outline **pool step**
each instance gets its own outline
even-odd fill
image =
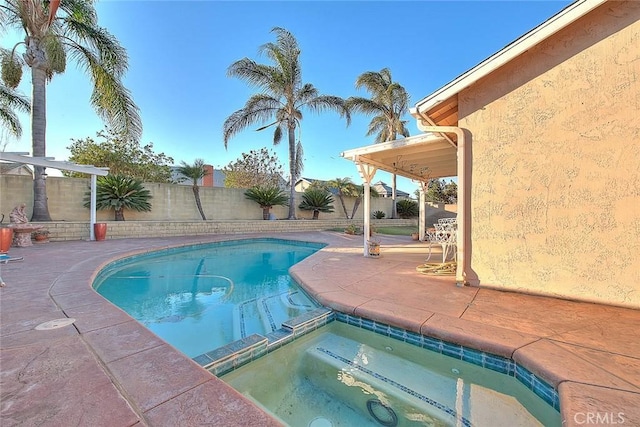
[[[194,361],[215,375],[220,376],[243,365],[300,337],[334,320],[335,316],[333,311],[325,307],[321,307],[288,320],[278,329],[266,335],[254,334],[239,339],[229,344],[193,358]]]
[[[405,419],[404,414],[420,414],[420,421],[416,425],[452,425],[471,426],[471,422],[456,413],[456,379],[433,372],[404,359],[344,338],[334,339],[330,336],[305,351],[301,374],[321,389],[333,395],[340,401],[346,401],[354,408],[371,417],[366,402],[373,400],[377,401],[375,413],[386,416],[389,409]],[[404,419],[409,425],[413,425],[410,420]]]

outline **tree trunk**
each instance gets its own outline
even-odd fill
[[[206,220],[205,214],[204,214],[199,194],[199,188],[196,184],[192,188],[198,210],[203,220]]]
[[[295,185],[297,177],[296,174],[296,155],[295,132],[295,127],[288,126],[289,155],[290,177],[290,190],[289,205],[288,220],[296,220],[295,211]]]
[[[268,220],[270,216],[270,207],[263,207],[263,220]]]
[[[123,208],[120,208],[115,210],[115,221],[125,221],[124,215]]]
[[[354,219],[356,213],[362,200],[360,196],[356,198],[352,212],[351,219]]]
[[[319,210],[315,210],[313,211],[313,215],[312,219],[314,220],[318,220],[320,211]]]
[[[349,219],[348,213],[346,207],[343,196],[340,192],[338,195],[340,201],[343,208],[343,209],[345,216],[346,219]]]
[[[30,39],[29,54],[25,54],[29,58],[34,58],[30,63],[32,78],[32,110],[31,114],[32,136],[32,153],[33,157],[46,157],[46,73],[42,67],[44,66],[44,54],[34,39]],[[33,192],[34,196],[32,221],[51,221],[47,203],[45,168],[40,166],[34,166],[34,171]]]

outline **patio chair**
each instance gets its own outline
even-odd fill
[[[455,259],[456,256],[457,222],[455,218],[447,218],[443,221],[439,220],[438,223],[434,224],[434,229],[426,232],[425,241],[428,243],[429,253],[425,261],[429,261],[432,253],[432,245],[437,244],[442,246],[443,259],[442,262],[445,263],[450,250]]]

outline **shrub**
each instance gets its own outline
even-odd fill
[[[378,210],[374,212],[373,211],[372,217],[375,219],[381,219],[385,218],[386,214],[382,211]]]
[[[288,198],[285,192],[274,186],[254,186],[244,193],[246,198],[255,202],[263,209],[263,219],[268,221],[270,209],[274,206],[288,206]]]
[[[333,212],[334,208],[332,204],[333,198],[331,194],[326,190],[310,187],[305,190],[302,196],[302,201],[299,206],[300,209],[313,211],[313,219],[317,220],[319,216],[319,212]]]
[[[106,176],[101,176],[97,178],[96,194],[96,208],[100,210],[106,210],[115,209],[115,221],[124,221],[124,208],[141,212],[151,211],[151,204],[149,201],[152,197],[150,191],[144,187],[141,180],[120,174],[112,175],[110,174]],[[90,207],[90,191],[85,194],[84,207]]]
[[[396,209],[399,216],[404,219],[412,218],[418,216],[419,210],[418,204],[416,201],[408,199],[401,199],[396,204]]]

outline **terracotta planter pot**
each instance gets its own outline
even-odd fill
[[[107,231],[107,224],[105,223],[95,223],[94,226],[94,230],[95,240],[97,241],[101,241],[105,240]]]
[[[0,227],[0,253],[7,253],[12,244],[13,234],[13,229],[5,227]]]

